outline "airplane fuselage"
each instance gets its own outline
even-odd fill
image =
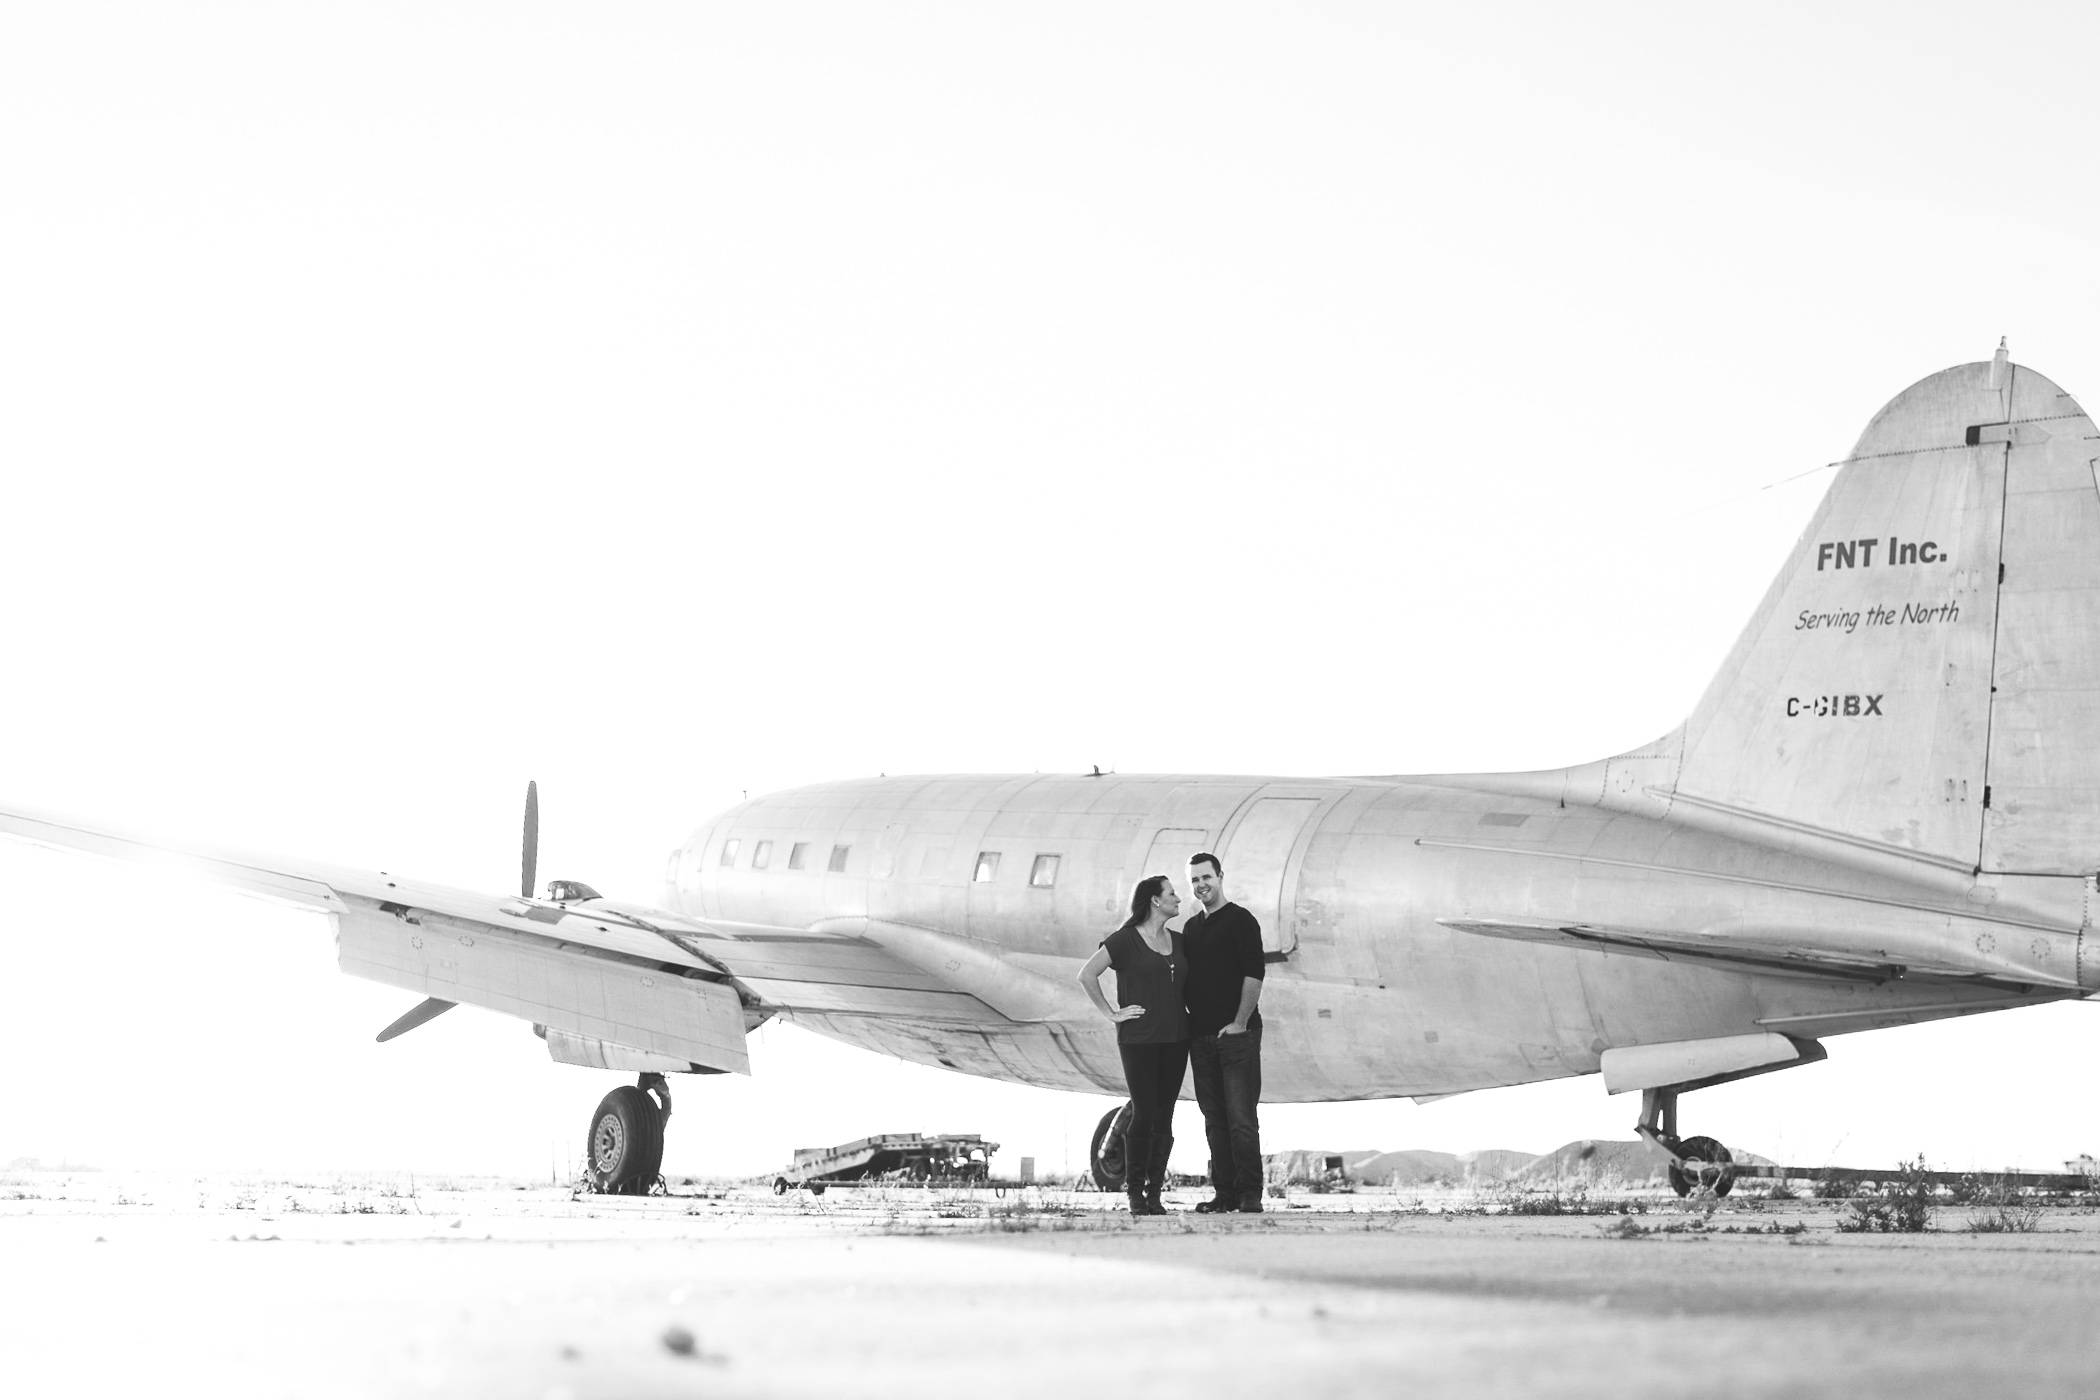
[[[1795,930],[1824,948],[1857,946],[1862,963],[1960,944],[2017,945],[2020,963],[2077,967],[2080,914],[2048,908],[2050,891],[1983,909],[1944,880],[1816,858],[1786,847],[1566,798],[1566,775],[1401,779],[1018,775],[867,779],[796,789],[744,803],[703,827],[672,857],[666,903],[697,918],[852,931],[953,982],[987,959],[1065,986],[1101,939],[1123,921],[1132,883],[1149,874],[1170,874],[1185,890],[1187,857],[1208,849],[1223,859],[1226,893],[1260,920],[1270,961],[1263,997],[1266,1097],[1281,1102],[1440,1094],[1594,1072],[1607,1049],[1768,1031],[1815,1037],[2017,1004],[2020,995],[1980,982],[1974,991],[1779,967],[1768,972],[1484,937],[1459,925],[1486,920],[1729,932]],[[1075,997],[995,1032],[931,1018],[795,1012],[795,1021],[853,1044],[967,1072],[1050,1087],[1121,1090],[1112,1028]]]

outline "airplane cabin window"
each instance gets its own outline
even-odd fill
[[[787,866],[791,870],[803,870],[806,866],[806,860],[809,843],[803,842],[797,842],[792,845]]]
[[[1035,858],[1031,872],[1029,883],[1032,888],[1049,888],[1054,887],[1061,857],[1055,854],[1039,854]]]
[[[988,851],[978,854],[973,876],[973,882],[989,882],[994,879],[1000,860],[1001,853]]]
[[[761,840],[755,845],[752,857],[751,866],[752,870],[762,870],[768,867],[773,844],[772,840]]]
[[[845,872],[849,854],[851,849],[850,845],[835,845],[832,850],[827,871],[833,873]]]
[[[740,846],[740,839],[732,838],[723,843],[719,860],[719,865],[723,868],[734,868],[736,859]]]

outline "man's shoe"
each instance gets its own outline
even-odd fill
[[[1231,1199],[1217,1198],[1212,1200],[1198,1202],[1193,1208],[1196,1213],[1211,1214],[1233,1213],[1239,1208]]]
[[[1263,1213],[1264,1207],[1260,1196],[1249,1196],[1241,1199],[1237,1207],[1238,1212],[1243,1213],[1256,1214]]]

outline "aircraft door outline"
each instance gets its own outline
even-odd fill
[[[1183,919],[1195,912],[1188,876],[1188,861],[1192,855],[1211,849],[1210,828],[1164,827],[1154,831],[1142,870],[1132,881],[1155,875],[1167,875],[1184,902]],[[1127,899],[1129,890],[1123,892]]]
[[[1224,864],[1226,898],[1249,910],[1261,924],[1264,949],[1271,961],[1284,961],[1298,946],[1295,892],[1301,848],[1317,817],[1332,800],[1328,795],[1306,795],[1286,789],[1262,791],[1241,806],[1227,825],[1217,853]]]

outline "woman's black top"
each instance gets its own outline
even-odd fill
[[[1117,976],[1117,1006],[1142,1005],[1146,1010],[1142,1017],[1117,1024],[1118,1044],[1171,1044],[1189,1039],[1188,1020],[1183,997],[1189,972],[1180,932],[1170,931],[1171,952],[1163,956],[1150,948],[1134,924],[1127,924],[1103,940],[1102,945]]]

